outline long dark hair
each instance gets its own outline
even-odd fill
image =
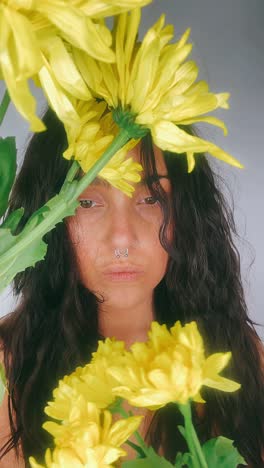
[[[216,179],[204,155],[200,154],[196,157],[196,165],[192,174],[187,173],[186,156],[165,153],[165,160],[172,185],[172,213],[175,229],[173,243],[169,243],[166,237],[166,225],[170,216],[169,209],[161,189],[156,189],[164,213],[164,221],[160,231],[160,239],[170,256],[167,274],[155,290],[156,320],[171,326],[177,319],[184,323],[195,319],[205,340],[207,352],[232,351],[232,361],[225,374],[242,383],[242,390],[230,395],[215,391],[203,392],[206,402],[204,417],[195,416],[195,421],[201,440],[206,440],[215,434],[220,433],[234,440],[241,453],[254,467],[262,466],[261,451],[264,438],[264,385],[263,368],[260,361],[260,341],[248,316],[241,283],[239,256],[232,238],[235,233],[233,216],[217,186]],[[98,299],[80,283],[76,260],[67,231],[67,225],[64,221],[44,237],[49,246],[45,260],[17,275],[14,281],[15,294],[20,295],[20,301],[14,312],[2,320],[0,328],[9,393],[9,413],[12,437],[1,449],[2,458],[11,448],[17,448],[20,440],[26,464],[30,454],[42,462],[45,449],[52,446],[51,436],[41,428],[45,418],[43,410],[60,378],[72,372],[76,366],[88,362],[92,352],[96,349],[99,336],[97,319]],[[70,164],[61,155],[67,144],[64,128],[52,111],[48,110],[44,118],[48,131],[33,136],[27,150],[22,168],[18,176],[11,195],[9,213],[23,205],[25,214],[18,231],[33,212],[59,191]],[[156,412],[149,429],[147,438],[157,449],[162,439],[165,453],[168,459],[173,460],[178,450],[186,450],[183,439],[176,429],[177,424],[182,422],[179,414],[172,404]],[[155,175],[154,157],[151,139],[149,135],[142,140],[142,162],[147,172]]]

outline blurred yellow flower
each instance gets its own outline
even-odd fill
[[[119,420],[113,423],[111,413],[106,410],[102,411],[93,403],[87,402],[83,396],[79,396],[77,400],[72,400],[72,406],[69,419],[60,424],[49,421],[42,426],[54,437],[55,447],[53,454],[48,450],[45,459],[47,468],[72,467],[101,468],[111,466],[120,457],[126,455],[126,452],[119,447],[133,434],[140,424],[142,417],[140,416],[130,417],[124,420]],[[32,456],[30,462],[33,468],[40,467]]]
[[[114,364],[107,370],[120,384],[112,390],[116,395],[126,399],[132,405],[138,407],[144,407],[154,410],[159,408],[170,402],[186,403],[190,398],[199,403],[203,401],[199,393],[203,385],[228,392],[236,391],[240,387],[238,383],[220,376],[219,372],[226,366],[232,353],[217,353],[205,358],[202,338],[198,331],[196,323],[192,322],[182,327],[179,321],[168,331],[164,325],[153,322],[149,336],[149,340],[145,343],[136,343],[131,346],[131,350],[126,357],[126,365],[120,366]]]
[[[87,172],[102,155],[119,131],[117,124],[113,120],[112,113],[108,111],[106,103],[102,101],[99,103],[93,100],[87,102],[83,101],[76,101],[75,106],[76,112],[80,118],[72,125],[65,125],[69,145],[63,156],[68,159],[72,157],[78,161],[83,171]],[[137,140],[131,139],[119,150],[115,154],[99,173],[99,176],[106,180],[115,187],[121,190],[125,193],[130,196],[135,189],[131,183],[137,183],[140,179],[140,172],[143,170],[141,165],[133,161],[131,157],[126,159],[127,152],[137,144]]]
[[[141,43],[137,42],[138,30],[141,14],[139,8],[129,13],[122,13],[116,20],[112,33],[115,58],[115,63],[103,63],[96,60],[91,57],[87,58],[83,51],[75,48],[73,55],[76,64],[92,93],[106,101],[110,108],[119,110],[119,115],[129,113],[133,118],[135,123],[142,127],[150,130],[155,144],[163,150],[167,150],[178,153],[187,153],[188,167],[189,173],[195,165],[194,154],[207,151],[212,155],[228,163],[238,167],[242,167],[240,163],[230,155],[212,143],[187,133],[180,127],[196,122],[204,122],[221,127],[226,135],[227,131],[225,124],[216,117],[205,115],[218,108],[228,108],[228,93],[215,94],[209,91],[207,84],[203,81],[195,82],[198,74],[198,68],[194,61],[184,62],[193,47],[187,43],[190,30],[186,31],[178,42],[171,44],[170,41],[173,37],[173,25],[165,25],[165,14],[148,30]],[[118,125],[122,126],[122,121],[117,121]]]

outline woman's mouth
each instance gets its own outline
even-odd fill
[[[139,279],[143,274],[143,270],[133,267],[127,267],[123,266],[119,265],[121,266],[115,266],[107,269],[103,272],[103,276],[112,281],[131,281]]]

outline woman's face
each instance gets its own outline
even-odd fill
[[[135,190],[131,198],[101,179],[97,179],[79,196],[80,206],[77,210],[76,215],[68,219],[69,232],[77,257],[81,280],[85,287],[104,300],[104,306],[117,307],[132,307],[147,299],[152,300],[154,289],[164,276],[167,267],[168,255],[161,245],[159,239],[159,229],[163,219],[162,211],[159,204],[151,195],[147,186],[143,183],[135,184]],[[161,151],[155,147],[156,170],[159,176],[167,176],[167,169]],[[138,145],[126,155],[138,162],[140,161],[140,147]],[[170,183],[168,179],[160,177],[160,183],[166,192],[170,193]],[[118,258],[115,253],[116,248],[120,250],[122,254],[128,253],[128,256],[123,255]]]

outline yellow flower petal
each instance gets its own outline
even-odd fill
[[[208,357],[204,365],[204,371],[206,376],[211,376],[222,371],[225,368],[231,357],[231,352],[226,352],[228,353],[216,353]]]
[[[160,102],[162,96],[166,95],[175,83],[175,77],[176,71],[180,65],[182,61],[184,61],[190,52],[193,47],[189,44],[185,45],[179,49],[177,44],[167,46],[167,50],[161,57],[159,65],[159,71],[157,74],[156,80],[154,83],[152,92],[150,93],[145,102],[138,117],[137,116],[138,123],[142,123],[144,124],[147,120],[143,117],[145,113],[149,112],[155,109]]]
[[[142,420],[143,416],[135,416],[117,421],[112,425],[109,431],[106,441],[108,440],[109,445],[117,446],[121,446],[138,428]]]
[[[194,153],[189,151],[185,154],[187,154],[187,159],[188,173],[192,172],[193,168],[194,170],[195,164],[195,159],[193,154]]]
[[[88,54],[98,58],[99,60],[112,61],[115,59],[112,51],[105,43],[102,36],[98,32],[97,25],[79,9],[70,4],[62,0],[38,0],[36,6],[36,10],[48,18],[50,22],[56,26],[60,31],[61,35],[70,43],[76,47],[86,51]]]
[[[124,54],[124,49],[123,47],[126,30],[126,20],[127,16],[124,14],[120,16],[117,25],[116,31],[114,31],[115,42],[116,64],[118,72],[120,78],[119,85],[119,89],[118,96],[121,102],[124,103],[125,97],[125,73],[126,75],[125,61],[123,60]]]
[[[173,107],[170,108],[168,99],[164,100],[162,107],[166,120],[170,120],[177,124],[180,124],[182,120],[188,119],[197,116],[210,112],[212,110],[216,109],[217,105],[217,101],[216,97],[212,94],[208,93],[207,95],[191,97],[182,96],[177,93],[176,92],[175,96],[171,90],[170,97]]]
[[[45,466],[44,465],[40,465],[39,462],[38,464],[34,457],[31,457],[30,456],[29,461],[31,468],[45,468]]]
[[[95,94],[99,94],[100,84],[102,81],[103,75],[100,67],[98,63],[92,58],[88,56],[82,51],[74,47],[72,50],[73,57],[78,68],[88,86],[92,89]]]
[[[56,450],[53,452],[53,462],[50,466],[50,468],[72,468],[70,467],[78,468],[82,468],[85,466],[84,465],[81,461],[77,455],[73,450],[65,448],[62,448],[58,450],[54,449]]]
[[[225,109],[229,109],[229,105],[228,100],[230,96],[230,93],[219,93],[221,94],[216,94],[216,95],[218,102],[218,106]]]
[[[38,76],[50,104],[53,109],[61,120],[66,124],[74,127],[80,125],[80,120],[78,115],[70,99],[60,86],[48,62],[44,60],[45,65],[40,69]]]
[[[133,108],[134,112],[138,113],[143,106],[146,99],[148,93],[152,86],[155,75],[158,65],[158,61],[157,50],[159,47],[159,38],[153,38],[152,44],[142,51],[139,63],[138,62],[137,76],[134,81],[134,87]]]
[[[203,122],[211,124],[215,126],[217,126],[222,129],[225,136],[228,134],[228,130],[224,122],[221,120],[215,117],[211,116],[206,116],[204,117],[195,117],[191,119],[189,119],[181,120],[181,125],[190,125],[194,123],[201,122]]]
[[[101,62],[101,68],[102,74],[104,77],[104,86],[106,90],[104,97],[109,106],[116,107],[118,106],[118,95],[119,83],[116,74],[115,74],[113,69],[110,64],[105,63]],[[112,97],[109,99],[110,95]]]
[[[9,35],[12,35],[12,39],[10,38],[8,43],[3,43],[9,50],[10,55],[12,55],[12,60],[10,60],[10,66],[12,66],[12,70],[14,75],[18,81],[30,77],[38,72],[42,65],[42,61],[36,39],[35,35],[34,35],[30,21],[23,15],[11,8],[6,8],[3,4],[2,9],[3,13],[2,22],[6,22],[5,30],[8,24],[10,31]],[[1,62],[1,55],[0,57],[0,64]]]
[[[13,103],[24,118],[29,121],[30,125],[30,131],[37,132],[45,130],[45,126],[42,122],[36,115],[36,100],[32,95],[29,88],[27,81],[25,80],[16,81],[12,74],[10,63],[4,65],[6,66],[2,66],[2,73],[5,81],[7,85],[8,90]],[[6,57],[6,62],[8,60]]]
[[[137,36],[139,24],[140,24],[141,15],[141,11],[138,7],[132,11],[127,19],[127,25],[126,40],[124,48],[124,56],[126,65],[126,69],[127,73],[128,73],[130,62],[133,54],[133,50]]]
[[[6,9],[4,5],[0,3],[0,64],[1,62],[3,53],[5,54],[8,47],[8,43],[10,36],[11,33],[10,28],[7,21],[6,20],[5,13]]]
[[[235,382],[220,376],[217,374],[225,368],[231,356],[230,352],[227,353],[216,353],[208,357],[204,364],[203,368],[204,376],[204,385],[228,392],[232,392],[235,391],[241,387],[241,385]]]
[[[140,46],[131,71],[131,80],[134,84],[134,94],[131,103],[133,107],[133,112],[138,113],[141,109],[155,78],[156,72],[158,65],[159,53],[156,52],[160,50],[161,44],[159,33],[164,23],[165,17],[163,14],[155,25],[148,31]]]
[[[50,42],[49,58],[49,62],[52,69],[60,85],[70,94],[75,97],[79,99],[88,100],[92,98],[92,96],[88,88],[78,70],[75,64],[67,50],[62,40],[58,37],[54,37]]]
[[[89,16],[94,18],[98,18],[115,15],[132,9],[144,6],[149,4],[153,0],[115,0],[107,1],[89,0],[83,0],[81,5],[81,9]]]
[[[243,167],[236,159],[212,143],[195,136],[189,135],[171,122],[164,121],[160,121],[151,126],[151,131],[153,139],[156,145],[163,150],[178,153],[191,152],[195,153],[208,152],[213,156],[231,165],[241,168]]]
[[[236,382],[226,378],[220,376],[216,376],[213,378],[205,378],[204,381],[204,385],[213,388],[220,390],[220,391],[231,392],[237,391],[241,386],[240,384]]]

